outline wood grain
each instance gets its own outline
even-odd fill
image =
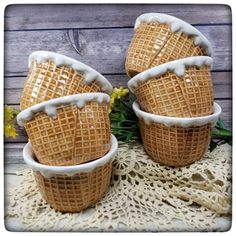
[[[148,12],[156,12],[170,14],[180,18],[192,24],[220,24],[225,23],[227,24],[232,22],[231,15],[231,9],[226,5],[187,5],[181,4],[177,5],[171,4],[166,5],[160,4],[139,4],[132,5],[128,4],[86,5],[79,4],[75,5],[50,5],[10,5],[6,8],[5,15],[5,30],[55,29],[70,28],[94,28],[117,27],[133,27],[136,18],[141,14]]]
[[[40,50],[46,50],[58,52],[88,64],[101,73],[112,74],[125,73],[124,67],[124,63],[127,50],[133,34],[133,29],[99,29],[93,30],[75,30],[71,32],[66,30],[26,31],[10,31],[5,32],[5,42],[8,42],[5,46],[5,76],[22,76],[26,75],[28,68],[28,57],[33,51]],[[214,63],[213,70],[231,70],[231,26],[214,26],[201,26],[197,27],[209,40],[212,44],[214,55],[213,54]],[[79,48],[75,46],[75,41]]]
[[[5,165],[10,164],[19,164],[24,163],[22,156],[22,152],[24,147],[26,143],[6,143],[4,146],[5,159],[4,161]]]

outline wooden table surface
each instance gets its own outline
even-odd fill
[[[133,34],[133,28],[135,20],[139,15],[148,12],[157,12],[169,14],[180,18],[192,24],[206,36],[212,44],[214,53],[213,57],[214,61],[212,72],[215,100],[222,106],[223,112],[221,117],[225,122],[227,127],[231,128],[232,120],[232,71],[232,36],[231,11],[229,7],[225,5],[161,5],[157,4],[153,5],[114,4],[104,5],[11,5],[6,8],[5,15],[5,74],[4,79],[5,103],[19,109],[20,97],[28,69],[28,57],[31,52],[38,50],[46,50],[58,52],[79,60],[91,66],[109,79],[113,86],[126,86],[128,79],[125,73],[124,64],[126,53]],[[18,136],[14,139],[5,138],[5,179],[7,184],[7,188],[16,184],[19,179],[15,174],[16,171],[26,167],[22,158],[22,149],[27,141],[27,135],[23,129],[17,128]]]

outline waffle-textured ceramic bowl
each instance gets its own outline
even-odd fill
[[[140,108],[137,102],[134,102],[133,109],[139,119],[141,135],[144,147],[149,156],[155,161],[170,166],[184,166],[192,163],[202,158],[208,148],[211,136],[211,131],[217,121],[221,112],[221,107],[216,103],[214,103],[214,113],[211,115],[203,117],[187,118],[170,117],[160,116],[144,112]]]
[[[170,61],[192,56],[200,56],[204,55],[211,56],[212,52],[211,45],[204,35],[191,25],[184,21],[169,15],[158,13],[145,13],[137,18],[135,24],[135,32],[127,53],[126,61],[125,65],[128,76],[132,77],[141,72],[156,66]]]
[[[29,167],[33,169],[35,178],[40,192],[48,204],[55,209],[62,212],[79,212],[84,209],[95,204],[98,200],[99,201],[108,189],[111,177],[112,167],[112,160],[116,157],[118,145],[116,138],[112,135],[111,140],[111,148],[108,153],[99,159],[85,164],[70,166],[53,166],[43,165],[37,162],[32,147],[30,143],[26,144],[23,151],[23,156],[24,160]]]
[[[34,151],[40,163],[48,165],[73,165],[87,162],[99,158],[109,151],[110,145],[110,138],[111,132],[108,111],[110,98],[107,94],[101,93],[84,93],[82,94],[72,95],[54,99],[35,105],[22,111],[17,117],[18,124],[24,126],[31,142]]]
[[[108,94],[112,93],[112,87],[108,80],[99,73],[90,67],[78,61],[63,55],[57,53],[45,51],[37,51],[32,53],[29,57],[29,71],[21,97],[20,105],[20,109],[23,110],[29,107],[42,102],[47,101],[51,99],[60,97],[79,93],[94,92],[104,92]]]
[[[213,104],[214,100],[213,95],[213,88],[210,71],[212,64],[212,58],[205,56],[200,56],[198,57],[191,57],[177,60],[152,68],[141,73],[132,78],[128,83],[129,89],[135,94],[140,105],[141,109],[149,113],[166,116],[181,117],[196,117],[209,115],[213,113]]]

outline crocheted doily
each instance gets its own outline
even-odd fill
[[[222,230],[222,226],[218,219],[218,216],[226,216],[230,220],[231,208],[231,148],[227,143],[218,147],[211,153],[208,152],[203,159],[187,167],[175,168],[167,167],[154,162],[149,158],[143,149],[142,145],[138,143],[129,144],[119,143],[119,153],[114,163],[113,174],[110,189],[103,199],[94,206],[80,213],[61,213],[54,210],[44,201],[38,191],[31,170],[25,170],[20,173],[23,177],[19,185],[10,191],[7,196],[10,203],[5,212],[6,217],[18,217],[22,223],[23,230],[30,231],[184,231],[213,231]],[[224,230],[230,229],[230,221]]]

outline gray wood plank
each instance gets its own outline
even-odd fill
[[[221,98],[232,98],[232,73],[230,72],[213,72],[212,75],[213,82],[214,88],[214,94],[216,99]],[[5,104],[19,104],[21,95],[26,77],[6,77],[5,80],[4,90],[5,96]],[[120,75],[105,75],[108,80],[112,83],[114,87],[117,87],[122,86],[127,87],[128,78],[126,75],[122,74]]]
[[[139,5],[135,4],[114,4],[104,5],[100,4],[98,5],[10,5],[6,8],[5,15],[5,30],[44,29],[73,28],[122,27],[133,27],[136,18],[141,14],[148,12],[157,12],[169,14],[180,18],[192,24],[206,24],[231,23],[231,9],[226,5],[185,5],[181,4],[177,5],[149,4],[143,4]]]
[[[233,115],[232,110],[232,100],[215,100],[215,102],[216,102],[221,106],[222,110],[222,115],[221,113],[220,118],[222,118],[227,128],[230,128],[228,129],[232,130],[232,113]]]
[[[218,99],[214,100],[222,107],[222,112],[221,117],[224,121],[227,128],[232,129],[232,100],[216,100]],[[14,143],[23,142],[27,142],[28,138],[27,139],[27,135],[24,129],[18,126],[16,126],[18,135],[17,137],[13,139],[14,138],[5,138],[5,143]],[[19,105],[12,106],[19,110]],[[20,145],[19,148],[21,147]]]
[[[4,164],[6,165],[11,164],[15,164],[15,165],[19,164],[23,164],[24,162],[22,156],[23,147],[25,146],[25,143],[6,143],[4,146]]]
[[[5,33],[5,42],[8,42],[5,46],[5,76],[26,75],[27,71],[29,54],[36,50],[44,50],[55,51],[81,61],[91,66],[101,73],[108,74],[116,74],[125,73],[124,67],[124,63],[127,50],[133,34],[133,29],[119,29],[79,30],[69,31],[65,30],[41,31],[9,31]],[[209,40],[212,44],[214,53],[213,57],[214,61],[213,70],[231,70],[232,66],[231,65],[231,26],[219,25],[221,26],[201,26],[197,27]],[[74,40],[79,47],[74,48],[73,44]]]

